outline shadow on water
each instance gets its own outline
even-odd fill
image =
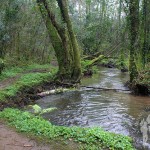
[[[138,121],[140,121],[140,114],[144,114],[143,112],[147,106],[150,106],[150,97],[135,96],[130,93],[109,91],[97,90],[83,88],[78,91],[72,91],[56,95],[51,95],[43,98],[37,101],[38,105],[39,105],[43,108],[53,107],[53,106],[58,108],[58,110],[51,113],[48,113],[44,115],[45,118],[50,120],[53,124],[57,125],[72,126],[76,126],[87,127],[98,126],[104,128],[105,130],[113,132],[131,136],[135,141],[136,148],[141,150],[146,149],[150,149],[150,145],[148,143],[146,148],[142,148],[142,135],[140,132],[140,127]],[[119,70],[115,69],[101,68],[99,73],[95,75],[91,78],[86,78],[82,80],[82,85],[87,86],[99,87],[119,89],[128,89],[123,85],[128,79],[128,74],[122,73]],[[149,113],[150,114],[149,110],[146,115]],[[141,116],[144,117],[146,116]]]

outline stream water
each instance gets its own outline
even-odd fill
[[[136,96],[132,95],[130,92],[120,91],[127,89],[124,84],[128,79],[128,73],[121,73],[119,70],[115,69],[104,68],[100,68],[99,73],[95,75],[91,78],[84,78],[82,81],[82,85],[86,86],[95,87],[93,88],[81,88],[80,90],[67,92],[60,94],[47,96],[37,101],[37,104],[44,108],[55,107],[59,108],[55,111],[50,113],[45,114],[44,117],[49,120],[55,125],[74,126],[88,127],[97,126],[104,128],[105,130],[113,132],[131,136],[134,140],[135,147],[139,150],[150,149],[150,144],[147,143],[144,147],[142,141],[142,134],[140,131],[140,126],[139,121],[141,121],[141,117],[143,119],[147,119],[145,118],[150,112],[150,97]],[[96,89],[96,87],[119,89],[121,89],[117,91],[109,90],[108,91],[104,90]]]

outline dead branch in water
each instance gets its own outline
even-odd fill
[[[107,92],[107,90],[120,91],[131,91],[128,89],[119,89],[107,88],[99,87],[85,86],[81,86],[79,87],[88,88],[97,89],[102,90],[106,90]]]

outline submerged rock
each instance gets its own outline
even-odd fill
[[[126,68],[121,68],[121,72],[128,72],[128,69]]]

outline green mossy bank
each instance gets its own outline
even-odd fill
[[[54,80],[55,75],[57,72],[58,68],[50,65],[51,64],[46,64],[42,65],[38,64],[33,64],[29,65],[20,67],[6,68],[0,77],[0,84],[1,82],[0,89],[0,110],[2,110],[7,107],[15,107],[19,108],[29,104],[32,103],[39,98],[41,97],[37,96],[37,93],[42,91],[44,87],[45,86],[46,86],[50,89],[54,87],[51,87],[52,83]]]
[[[49,82],[54,79],[53,78],[57,71],[57,69],[55,69],[49,66],[49,67],[46,65],[39,65],[35,64],[37,65],[31,65],[27,67],[22,69],[23,68],[13,68],[9,70],[11,71],[6,70],[2,75],[1,77],[1,81],[2,83],[4,79],[7,82],[8,77],[9,78],[14,78],[11,80],[14,80],[12,84],[10,82],[10,85],[8,80],[8,86],[2,89],[0,89],[0,103],[4,102],[8,102],[9,104],[9,99],[12,97],[16,96],[19,92],[23,91],[23,90],[28,88],[28,89],[41,84],[45,82]]]
[[[22,76],[20,76],[22,77],[13,84],[5,88],[0,91],[0,99],[1,103],[3,101],[7,101],[7,98],[10,97],[16,96],[18,92],[26,88],[30,88],[30,87],[38,85],[51,79],[52,79],[52,74],[50,73],[28,73],[30,74],[26,74]]]
[[[132,139],[126,136],[121,135],[107,132],[102,129],[98,127],[89,128],[71,127],[56,126],[51,124],[51,123],[38,116],[33,116],[35,115],[28,113],[30,112],[24,112],[17,109],[6,108],[1,112],[0,113],[0,119],[4,119],[8,124],[14,127],[20,132],[29,133],[33,135],[45,138],[51,140],[60,140],[62,139],[71,140],[75,142],[80,143],[79,149],[94,150],[100,149],[121,150],[134,150],[133,146],[132,145]]]

